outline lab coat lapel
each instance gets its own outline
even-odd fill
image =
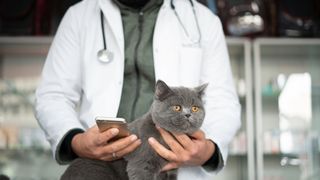
[[[155,71],[156,79],[162,79],[167,83],[172,86],[178,86],[179,84],[179,53],[179,48],[181,43],[180,38],[179,28],[172,10],[171,11],[170,5],[168,0],[165,0],[160,10],[155,27],[154,35],[153,40],[154,62]]]
[[[101,10],[103,11],[104,17],[106,19],[107,25],[105,26],[106,32],[108,28],[110,28],[119,47],[121,53],[124,55],[124,39],[122,21],[120,11],[118,7],[113,3],[112,4],[112,0],[99,0],[99,5]]]

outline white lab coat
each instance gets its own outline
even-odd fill
[[[117,115],[122,90],[124,69],[124,37],[120,12],[117,6],[110,0],[85,0],[70,8],[63,19],[55,37],[46,60],[42,75],[42,80],[36,92],[36,103],[35,108],[37,120],[45,132],[47,138],[51,145],[54,155],[61,140],[68,131],[75,128],[86,129],[96,124],[94,120],[96,116],[104,116],[113,117]],[[201,4],[194,2],[197,16],[200,25],[201,35],[201,45],[194,43],[199,37],[195,19],[189,1],[185,0],[175,0],[176,9],[190,37],[186,36],[181,25],[170,6],[170,0],[165,0],[159,12],[154,32],[153,44],[154,66],[156,79],[160,79],[172,86],[196,86],[202,83],[209,83],[205,96],[206,117],[202,129],[208,138],[212,139],[220,148],[224,161],[226,161],[228,145],[240,125],[240,108],[234,88],[227,50],[222,28],[219,19]],[[202,180],[209,179],[214,173],[205,170],[201,167],[188,167],[179,169],[178,179]],[[98,62],[97,52],[103,48],[103,44],[100,20],[100,8],[105,16],[105,27],[107,48],[115,54],[113,61],[109,63]]]

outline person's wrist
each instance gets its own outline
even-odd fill
[[[203,164],[209,160],[213,155],[214,154],[216,149],[215,145],[212,141],[212,140],[207,139],[206,141],[207,145],[206,144],[207,149],[206,147],[207,151],[206,150],[207,154],[205,157],[206,157],[204,162],[203,163]]]
[[[83,135],[83,133],[79,133],[77,134],[72,138],[71,142],[71,146],[72,150],[76,155],[80,157],[81,155],[80,150],[79,152],[81,142],[81,138]]]
[[[224,163],[219,147],[216,143],[211,140],[208,141],[211,141],[214,147],[214,149],[213,153],[209,159],[203,164],[202,165],[203,169],[204,167],[205,169],[210,171],[215,170],[219,170],[223,167]]]

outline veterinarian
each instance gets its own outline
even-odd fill
[[[161,79],[171,86],[183,86],[194,87],[203,83],[210,83],[204,97],[206,113],[206,117],[202,128],[190,137],[185,135],[178,139],[164,130],[160,130],[164,139],[171,143],[169,150],[150,138],[150,144],[160,156],[164,157],[170,162],[162,170],[167,170],[179,168],[178,179],[185,180],[197,180],[214,179],[214,175],[226,164],[229,143],[240,126],[240,107],[234,87],[225,38],[219,18],[202,5],[193,0],[84,0],[69,9],[63,19],[56,34],[46,60],[42,75],[42,80],[36,92],[35,114],[38,121],[51,145],[55,160],[60,164],[66,164],[75,161],[79,157],[108,162],[117,161],[134,150],[141,144],[141,140],[134,134],[111,143],[108,141],[118,133],[118,129],[113,129],[100,133],[95,123],[95,116],[118,117],[123,117],[129,122],[147,112],[151,104],[153,96],[155,81]],[[90,175],[104,170],[97,166],[96,170],[90,169],[80,172],[85,179],[91,179]],[[188,143],[187,148],[181,145]]]

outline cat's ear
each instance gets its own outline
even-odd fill
[[[156,84],[155,91],[155,98],[161,101],[162,101],[171,95],[174,94],[174,93],[164,81],[160,80],[158,80]]]
[[[203,96],[206,89],[208,85],[208,83],[204,83],[206,84],[203,84],[195,88],[195,90],[198,94],[198,95],[201,99],[202,97]]]

